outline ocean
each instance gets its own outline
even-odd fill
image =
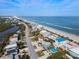
[[[66,32],[77,35],[79,36],[79,17],[77,16],[22,16],[22,18],[27,19],[27,20],[35,22],[46,26],[60,30]]]

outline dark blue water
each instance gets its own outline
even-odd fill
[[[30,15],[29,17],[23,16],[22,18],[32,21],[42,24],[47,26],[61,30],[66,32],[74,34],[79,35],[79,17],[77,16],[66,16],[60,17],[58,16],[59,17],[55,16],[51,17],[53,16],[39,16],[41,17],[34,16],[31,17]]]
[[[12,26],[14,27],[10,28],[3,32],[0,32],[0,40],[4,38],[4,36],[8,34],[8,33],[12,33],[16,32],[19,28],[18,26]]]

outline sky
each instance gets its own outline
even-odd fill
[[[0,16],[79,16],[79,0],[1,0],[0,3]]]

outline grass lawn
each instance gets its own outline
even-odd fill
[[[68,59],[66,55],[65,56],[65,52],[60,49],[57,50],[59,51],[55,53],[51,53],[53,54],[46,59]]]
[[[35,38],[32,38],[32,42],[35,42],[36,41]]]
[[[37,52],[36,52],[38,57],[41,57],[45,55],[43,52],[44,51],[39,51]]]

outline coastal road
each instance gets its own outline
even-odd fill
[[[31,42],[32,42],[29,36],[29,29],[27,25],[28,24],[23,23],[25,22],[19,22],[23,24],[24,24],[26,28],[25,31],[25,40],[27,44],[28,48],[28,52],[30,56],[31,59],[38,59],[34,49],[34,47],[33,47]]]

